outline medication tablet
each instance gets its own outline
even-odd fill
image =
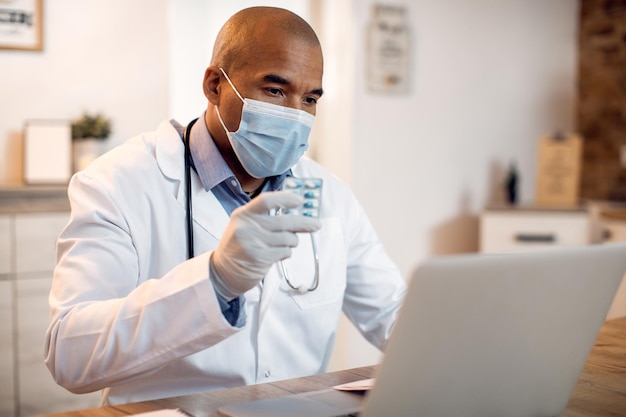
[[[292,192],[302,196],[304,200],[302,205],[299,207],[291,209],[281,209],[280,214],[301,215],[311,217],[319,217],[319,212],[322,187],[323,183],[322,179],[316,178],[303,178],[287,177],[284,182],[283,186],[283,190]]]

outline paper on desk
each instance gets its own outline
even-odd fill
[[[159,410],[141,413],[137,414],[134,414],[133,417],[190,417],[190,414],[180,409],[163,409]]]
[[[366,379],[338,385],[332,387],[337,390],[346,391],[365,391],[370,390],[373,386],[375,382],[375,378],[369,378],[371,379]]]

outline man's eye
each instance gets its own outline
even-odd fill
[[[315,97],[306,97],[304,101],[308,104],[314,105],[312,104],[317,104],[317,98]]]
[[[282,90],[278,88],[268,88],[267,91],[272,95],[277,96],[281,96],[282,94]]]

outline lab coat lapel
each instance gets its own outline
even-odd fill
[[[275,263],[270,269],[264,280],[263,285],[261,296],[260,304],[259,321],[259,326],[263,325],[263,320],[266,313],[274,297],[279,289],[281,282],[281,277],[278,271],[278,263]]]
[[[221,237],[229,222],[229,216],[219,201],[215,196],[213,192],[208,192],[204,190],[197,175],[193,172],[192,176],[193,210],[194,223],[200,226],[213,236],[218,241]]]
[[[159,126],[157,133],[156,150],[155,148],[157,162],[163,174],[167,177],[178,182],[178,186],[174,190],[178,204],[181,206],[182,210],[186,210],[186,201],[184,155],[184,146],[179,134],[169,122],[165,121]],[[192,169],[191,174],[192,201],[194,224],[198,225],[209,233],[218,241],[221,237],[229,221],[229,216],[212,192],[205,191],[197,175]]]

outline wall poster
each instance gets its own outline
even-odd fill
[[[43,49],[43,0],[0,0],[0,49],[27,50],[33,50],[37,51]]]
[[[582,139],[579,135],[573,133],[565,135],[560,133],[554,136],[544,136],[539,139],[537,169],[536,190],[535,201],[539,205],[576,206],[579,202],[579,185],[581,169]]]
[[[408,20],[408,11],[404,6],[376,4],[372,6],[367,39],[367,81],[369,90],[375,92],[408,93],[410,73],[410,28]]]

